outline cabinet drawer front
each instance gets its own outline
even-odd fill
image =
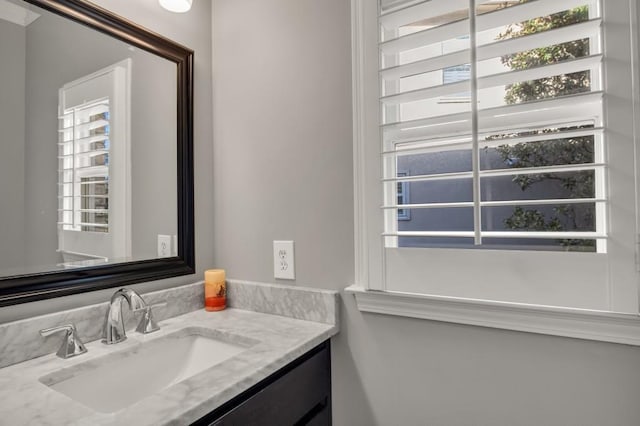
[[[265,380],[268,384],[244,401],[209,424],[219,426],[257,426],[261,425],[270,426],[305,424],[316,424],[327,425],[331,424],[330,413],[330,353],[328,344],[323,344],[321,349],[305,360],[306,355],[300,358]],[[270,383],[274,376],[278,377]]]

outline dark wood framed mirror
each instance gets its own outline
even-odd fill
[[[128,49],[143,51],[176,65],[176,86],[170,87],[172,103],[177,101],[175,112],[175,147],[175,165],[177,172],[177,180],[175,197],[177,222],[176,229],[177,240],[170,257],[133,256],[102,264],[64,268],[55,268],[16,274],[7,273],[0,277],[0,306],[12,305],[124,285],[195,273],[193,141],[193,51],[146,29],[92,3],[82,0],[23,0],[28,3],[56,16],[83,26],[115,40],[126,43]],[[167,191],[166,187],[147,187],[142,193],[156,193],[158,198]],[[166,206],[172,211],[174,206]]]

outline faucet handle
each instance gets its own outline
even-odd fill
[[[77,335],[77,331],[74,324],[67,324],[59,326],[40,330],[40,333],[44,338],[56,332],[65,331],[66,335],[60,348],[57,352],[57,356],[64,359],[79,355],[88,351]]]
[[[160,328],[154,319],[152,313],[152,308],[161,307],[168,305],[165,301],[161,303],[154,304],[152,305],[148,305],[141,309],[143,312],[142,317],[135,331],[145,334],[151,333],[160,329]]]

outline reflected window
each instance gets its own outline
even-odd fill
[[[110,109],[108,97],[90,101],[84,104],[65,109],[60,119],[59,164],[59,173],[61,174],[59,196],[59,226],[66,230],[109,233],[109,131]]]
[[[58,186],[58,249],[65,263],[92,260],[105,260],[131,257],[130,195],[129,114],[130,60],[126,60],[64,85],[59,91]]]

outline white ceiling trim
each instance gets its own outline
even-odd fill
[[[34,12],[24,7],[18,5],[7,0],[0,0],[0,18],[9,22],[26,27],[38,18],[40,17],[40,14]]]

